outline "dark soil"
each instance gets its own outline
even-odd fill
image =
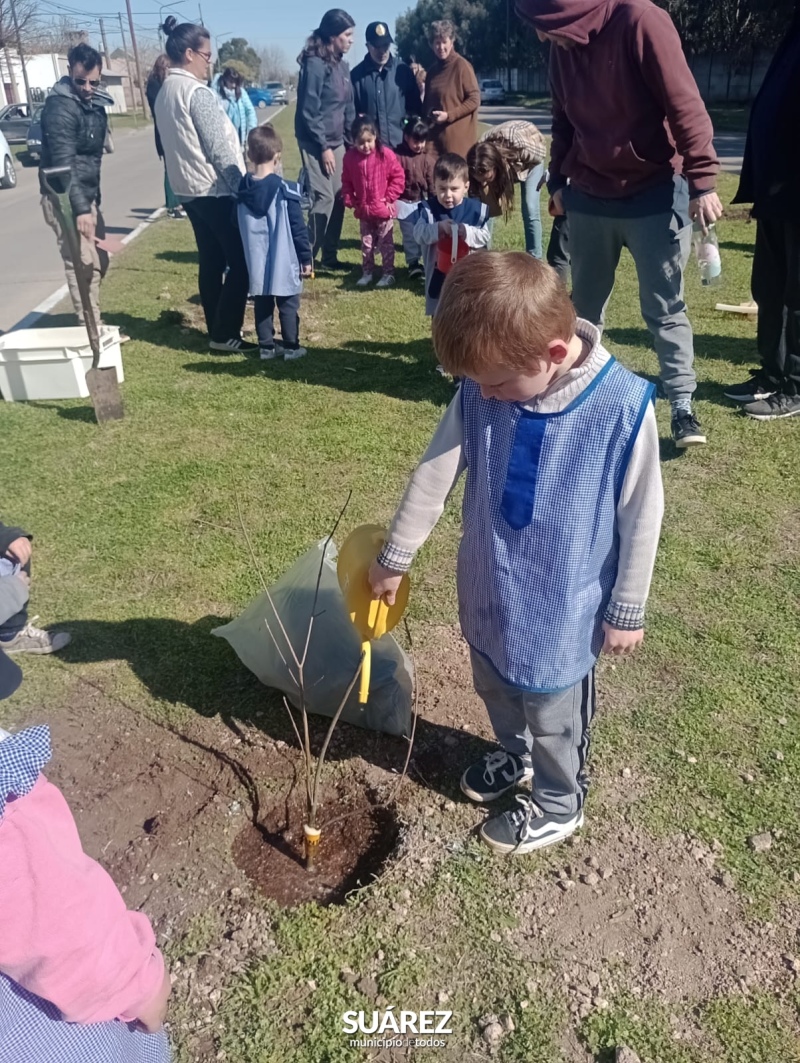
[[[319,819],[322,834],[313,872],[306,869],[304,854],[304,821],[305,803],[301,796],[273,805],[257,824],[247,825],[234,840],[232,854],[235,863],[265,895],[287,908],[310,900],[321,904],[342,903],[349,892],[369,884],[377,877],[393,851],[399,832],[395,816],[388,807],[372,805],[365,794],[341,792]]]

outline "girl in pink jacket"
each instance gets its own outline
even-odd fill
[[[169,1063],[170,1051],[163,1025],[171,983],[147,916],[129,910],[108,874],[83,852],[76,826],[62,793],[39,772],[51,757],[49,728],[33,727],[13,735],[0,730],[0,1026],[0,1063]],[[8,697],[19,684],[22,673],[0,649],[0,698]]]
[[[353,208],[355,216],[360,222],[363,273],[356,285],[364,287],[371,283],[374,271],[376,250],[381,254],[383,271],[376,287],[387,288],[395,284],[394,266],[393,221],[397,214],[396,202],[404,191],[405,183],[404,171],[393,151],[381,144],[375,123],[370,118],[358,117],[352,127],[352,145],[345,154],[342,176],[342,191],[345,206]]]

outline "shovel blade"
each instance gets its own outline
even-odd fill
[[[106,368],[89,369],[86,373],[86,381],[98,423],[124,418],[124,412],[116,370],[113,366]]]

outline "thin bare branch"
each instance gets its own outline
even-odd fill
[[[302,681],[302,664],[295,652],[293,646],[272,598],[269,590],[265,587],[265,592],[281,631],[284,637],[300,676],[300,681]]]
[[[313,785],[309,824],[311,826],[315,826],[316,813],[318,801],[318,794],[322,768],[332,734],[359,677],[362,671],[365,655],[362,649],[358,666],[330,723],[321,749],[318,755],[316,771]]]
[[[323,570],[328,548],[346,511],[352,497],[352,489],[351,489],[343,506],[323,546],[312,605],[305,646],[301,659],[304,664],[307,657],[316,611]]]
[[[266,629],[269,634],[278,653],[286,669],[296,686],[299,686],[298,678],[294,675],[282,651],[265,616],[264,620]]]
[[[241,508],[238,492],[235,492],[235,498],[240,525],[244,536],[255,568],[261,583],[264,590],[267,591],[267,585],[261,570],[248,532],[245,525]]]
[[[414,645],[407,619],[404,616],[403,621],[409,644],[409,650],[412,662],[413,676],[412,721],[412,727],[406,759],[400,776],[394,788],[392,799],[394,800],[400,786],[406,777],[414,746],[416,729],[418,717],[418,676],[417,663]]]
[[[282,700],[288,714],[298,741],[298,744],[302,747],[302,743],[298,729],[287,698],[285,695]]]

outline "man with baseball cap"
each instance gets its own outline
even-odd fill
[[[375,120],[382,143],[393,148],[399,146],[403,138],[403,118],[407,115],[420,115],[422,106],[416,79],[410,68],[391,53],[392,37],[387,22],[371,22],[366,29],[367,57],[354,68],[351,75],[356,113]]]

